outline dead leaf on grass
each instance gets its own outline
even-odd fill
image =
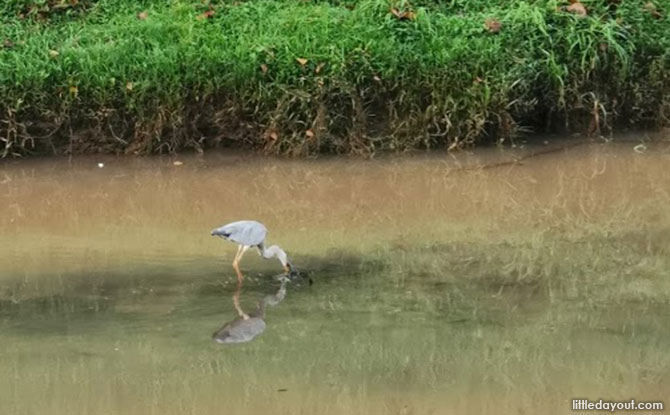
[[[205,20],[211,18],[215,15],[215,11],[211,9],[200,14],[195,18],[198,20]]]
[[[587,15],[587,11],[585,7],[581,2],[577,1],[576,1],[569,5],[565,10],[576,15],[577,16],[582,17],[586,17]]]
[[[401,11],[396,8],[391,8],[390,13],[394,15],[397,19],[402,20],[414,20],[416,16],[414,12],[410,10]]]
[[[493,18],[487,18],[485,21],[485,28],[491,33],[497,33],[501,31],[502,25],[499,21]]]
[[[656,5],[652,2],[647,2],[643,7],[646,11],[650,13],[654,18],[660,19],[662,16]]]

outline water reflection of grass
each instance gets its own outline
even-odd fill
[[[538,232],[501,240],[381,245],[364,257],[342,253],[297,259],[312,272],[317,285],[290,289],[285,302],[268,313],[268,330],[252,343],[226,349],[213,345],[208,335],[233,312],[229,297],[234,287],[226,285],[218,268],[195,268],[191,262],[178,269],[147,267],[85,276],[62,276],[53,286],[3,281],[1,303],[0,400],[11,413],[211,413],[226,408],[226,413],[250,413],[273,410],[277,413],[426,413],[435,410],[498,413],[537,412],[566,413],[569,399],[578,396],[661,399],[670,384],[670,356],[666,353],[670,335],[670,287],[667,231],[599,229],[568,233]],[[251,273],[242,302],[251,303],[273,288],[269,273],[256,279]]]

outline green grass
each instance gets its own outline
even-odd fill
[[[0,5],[0,40],[7,39],[0,51],[0,131],[4,155],[50,152],[162,152],[218,146],[252,147],[272,153],[303,155],[324,152],[368,154],[380,150],[430,147],[508,139],[527,129],[606,132],[615,126],[658,126],[667,124],[670,86],[670,17],[658,1],[659,18],[636,2],[624,2],[615,9],[606,1],[584,1],[589,13],[584,19],[563,11],[561,1],[478,1],[395,3],[380,0],[315,2],[289,1],[211,2],[212,18],[197,19],[210,8],[202,2],[182,0],[163,1],[83,0],[69,7],[53,8],[64,1],[14,0]],[[399,20],[389,12],[391,6],[415,12],[414,20]],[[502,22],[500,33],[489,33],[483,26],[488,17]],[[145,20],[136,16],[146,10]],[[307,59],[303,67],[297,59]]]

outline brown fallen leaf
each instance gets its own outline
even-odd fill
[[[304,67],[308,62],[308,60],[303,58],[296,58],[296,60],[300,65]]]
[[[72,4],[62,3],[57,3],[59,4],[54,4],[50,6],[50,9],[53,10],[66,9],[70,8],[74,8],[75,5],[76,7],[76,3]]]
[[[141,20],[145,20],[148,16],[148,12],[146,11],[142,11],[137,14],[137,18]]]
[[[650,2],[645,3],[643,7],[646,11],[650,13],[654,18],[660,19],[662,16],[660,11],[659,11],[654,3],[650,1]]]
[[[491,33],[497,33],[501,31],[502,25],[499,21],[493,18],[487,18],[485,21],[485,28]]]
[[[215,11],[211,9],[210,9],[201,14],[196,17],[197,20],[203,20],[211,18],[215,15]]]
[[[267,65],[265,64],[261,64],[260,67],[262,73],[265,74],[267,73],[268,69]]]
[[[322,62],[318,64],[315,69],[315,74],[319,74],[321,70],[322,70],[326,63]]]
[[[578,1],[576,1],[569,5],[565,10],[576,15],[580,17],[584,17],[587,15],[587,11],[584,5]]]
[[[397,19],[402,20],[412,20],[415,18],[415,14],[413,11],[409,10],[404,11],[400,11],[396,8],[391,8],[390,13],[394,15]]]

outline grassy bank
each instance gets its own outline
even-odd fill
[[[667,124],[670,111],[670,17],[661,2],[584,1],[586,16],[564,1],[479,0],[396,2],[374,0],[352,1],[269,1],[237,2],[93,0],[8,0],[0,8],[0,150],[2,155],[60,152],[112,152],[145,153],[220,146],[250,147],[270,153],[301,155],[324,152],[369,153],[380,150],[473,144],[485,140],[506,140],[525,130],[606,133],[615,126],[658,126]]]

